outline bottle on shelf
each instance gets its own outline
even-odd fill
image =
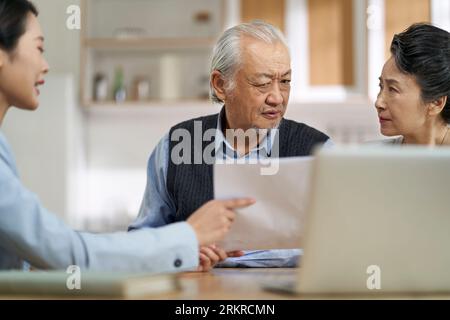
[[[126,101],[127,97],[126,89],[124,83],[124,75],[122,67],[117,67],[115,72],[114,89],[114,99],[116,103],[121,103],[125,101]]]
[[[99,102],[107,100],[108,94],[108,81],[106,77],[103,73],[97,73],[94,78],[94,90],[93,94],[94,100],[95,101]]]

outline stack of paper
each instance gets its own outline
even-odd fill
[[[295,157],[274,160],[279,162],[271,164],[271,170],[268,170],[268,164],[216,164],[214,171],[214,190],[216,199],[227,199],[245,197],[252,197],[257,201],[254,205],[237,211],[237,217],[224,241],[218,244],[227,251],[236,250],[277,249],[300,248],[303,235],[303,227],[308,203],[313,157]]]

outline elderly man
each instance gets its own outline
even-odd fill
[[[129,228],[158,227],[173,222],[186,220],[198,207],[213,198],[213,164],[204,159],[210,140],[214,142],[213,155],[215,159],[258,158],[273,155],[271,151],[276,149],[279,157],[300,156],[310,155],[314,146],[328,142],[329,138],[324,134],[306,125],[283,118],[289,100],[291,76],[290,54],[282,33],[273,26],[263,22],[256,21],[238,25],[225,31],[214,48],[211,66],[210,81],[210,96],[213,101],[224,105],[220,113],[183,122],[171,128],[169,132],[160,142],[151,155],[148,164],[148,180],[139,216]],[[227,259],[221,266],[258,267],[284,267],[296,265],[300,250],[275,250],[225,253],[222,249],[214,246],[201,248],[199,270],[208,270],[217,263]],[[183,163],[173,158],[179,137],[178,130],[183,130],[195,136],[199,128],[201,132],[214,131],[209,141],[202,140],[200,148],[192,142],[192,150],[188,151],[194,158]],[[230,139],[226,133],[230,129],[241,129],[246,132],[253,129],[267,134],[257,134],[255,139],[248,139],[242,144],[237,144],[234,138]],[[200,156],[200,163],[191,163]]]

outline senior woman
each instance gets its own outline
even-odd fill
[[[434,146],[449,145],[450,141],[449,125],[450,117],[450,33],[430,24],[421,23],[412,25],[403,32],[394,36],[390,48],[391,56],[384,65],[380,79],[380,90],[375,105],[378,113],[381,133],[386,136],[399,136],[383,141],[394,144],[413,144]]]

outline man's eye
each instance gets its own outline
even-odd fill
[[[291,82],[291,80],[289,79],[285,79],[281,81],[283,84],[290,84]]]
[[[270,86],[270,82],[266,82],[268,83],[258,84],[256,85],[257,87],[262,88],[266,88]]]
[[[38,50],[42,53],[44,53],[44,49],[42,47],[38,47]]]

